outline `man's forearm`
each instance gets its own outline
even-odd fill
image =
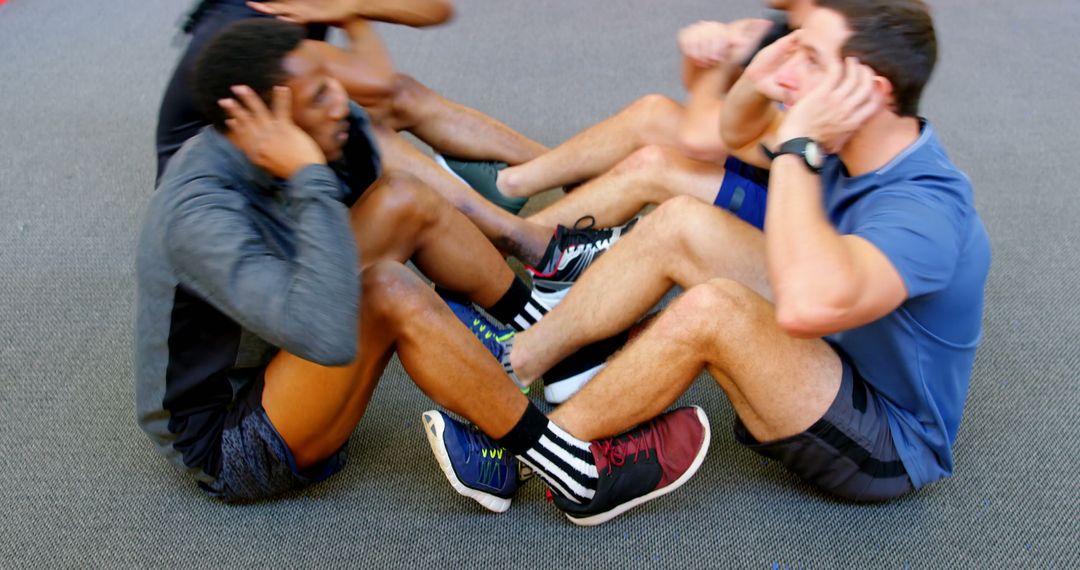
[[[690,87],[686,108],[679,126],[679,142],[689,151],[710,155],[725,150],[719,135],[720,123],[725,94],[738,70],[735,66],[726,65],[702,70]]]
[[[423,27],[441,24],[449,19],[453,12],[452,3],[448,0],[352,0],[356,16],[369,20],[399,24],[415,27]]]
[[[774,102],[760,94],[751,79],[744,73],[729,91],[726,98],[721,123],[721,135],[728,148],[735,149],[742,148],[762,135],[773,121],[777,112]]]
[[[393,92],[396,73],[387,50],[369,23],[357,17],[341,24],[349,38],[350,46],[346,51],[326,44],[327,55],[326,64],[331,74],[341,82],[352,99],[363,105],[376,105]]]
[[[767,264],[770,282],[776,297],[778,317],[785,328],[799,336],[819,336],[833,331],[820,329],[821,324],[838,320],[853,297],[853,260],[840,235],[828,220],[823,207],[823,192],[820,177],[806,168],[801,157],[794,155],[782,155],[772,162],[765,227]]]

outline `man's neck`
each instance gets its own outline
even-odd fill
[[[887,111],[881,111],[861,127],[845,145],[839,154],[850,176],[859,176],[880,169],[917,141],[920,135],[920,121],[916,118],[899,116]]]

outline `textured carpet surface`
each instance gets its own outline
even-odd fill
[[[841,568],[1073,568],[1080,566],[1080,494],[1077,378],[1080,353],[1078,206],[1075,101],[1080,85],[1075,58],[1080,6],[1075,0],[936,0],[942,60],[923,105],[955,160],[972,178],[996,254],[987,294],[986,329],[956,450],[957,475],[908,498],[880,506],[854,506],[827,499],[736,444],[728,432],[733,415],[716,385],[703,377],[683,399],[703,406],[715,425],[712,449],[700,473],[683,490],[597,529],[583,530],[566,523],[534,484],[523,490],[509,513],[495,517],[452,492],[431,458],[420,428],[420,413],[431,405],[393,361],[351,445],[351,464],[334,480],[275,502],[233,508],[209,500],[156,456],[134,422],[132,386],[133,240],[152,187],[152,136],[160,94],[178,54],[174,24],[188,3],[159,0],[10,0],[0,7],[0,511],[0,567],[508,567],[689,567],[784,569]],[[760,12],[754,0],[462,1],[452,24],[426,31],[380,27],[399,67],[450,97],[484,111],[551,145],[652,91],[680,98],[674,35],[680,26],[699,19],[728,19]]]

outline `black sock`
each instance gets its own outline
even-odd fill
[[[455,302],[464,305],[470,305],[471,303],[468,297],[461,293],[436,285],[435,290],[438,295],[445,300]]]
[[[588,503],[594,497],[598,476],[589,443],[575,438],[554,424],[530,402],[525,411],[512,430],[496,442],[501,445],[541,476],[554,493],[579,503]]]
[[[533,290],[526,285],[516,276],[510,287],[494,305],[485,310],[494,318],[520,332],[529,328],[542,318],[548,311],[548,307],[533,298]]]

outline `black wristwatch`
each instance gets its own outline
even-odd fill
[[[807,168],[816,174],[820,174],[824,164],[825,158],[825,154],[819,144],[811,138],[805,137],[798,137],[785,142],[774,152],[762,143],[761,147],[768,159],[773,160],[781,155],[790,154],[801,156]]]

